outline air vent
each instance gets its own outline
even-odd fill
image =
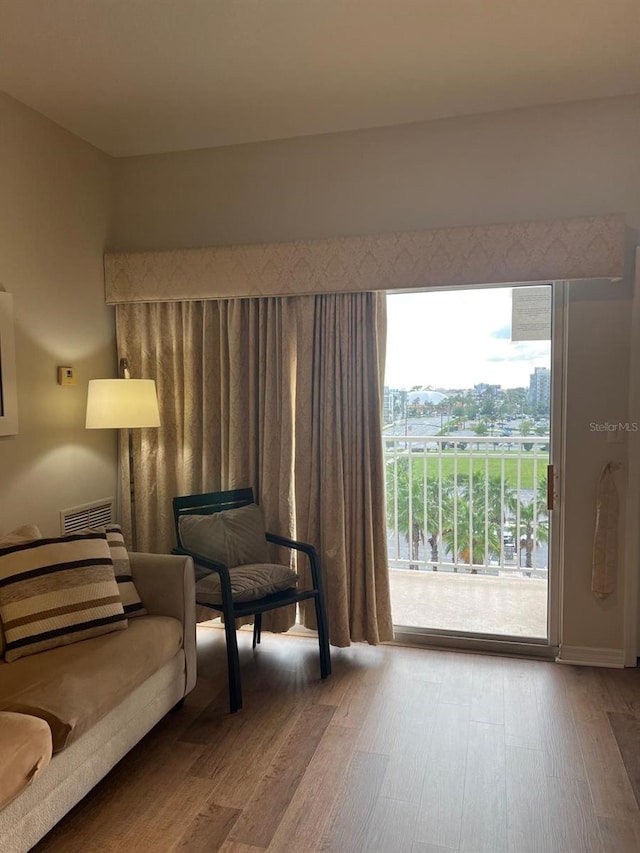
[[[114,499],[109,497],[104,499],[60,511],[60,527],[62,535],[73,533],[82,529],[98,527],[113,523],[114,519]]]

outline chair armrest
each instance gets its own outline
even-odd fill
[[[303,552],[308,556],[310,569],[314,588],[322,590],[322,581],[318,554],[314,546],[276,534],[266,533],[266,538],[268,542],[286,547]]]
[[[266,538],[269,542],[305,552],[310,556],[312,552],[315,553],[315,549],[312,545],[288,538],[280,535],[266,532]]]
[[[225,606],[231,611],[233,607],[233,600],[230,575],[228,567],[223,564],[205,557],[199,554],[180,547],[172,549],[172,554],[180,555],[191,559],[195,565],[205,568],[211,572],[215,572],[219,575],[220,579],[221,598]]]
[[[195,583],[193,561],[187,556],[133,552],[130,555],[132,577],[148,614],[172,616],[183,625],[183,644],[186,660],[186,673],[185,694],[195,686],[196,679],[195,606]]]

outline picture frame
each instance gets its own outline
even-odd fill
[[[14,435],[18,433],[18,416],[14,326],[13,317],[13,298],[11,294],[0,291],[0,436]]]

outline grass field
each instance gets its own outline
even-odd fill
[[[448,478],[457,470],[458,476],[469,474],[472,466],[474,476],[487,473],[490,477],[505,478],[505,482],[514,488],[534,489],[534,468],[537,468],[537,482],[546,482],[546,467],[549,460],[547,454],[529,454],[519,457],[497,452],[490,452],[485,455],[472,455],[467,451],[457,451],[455,457],[451,451],[440,454],[427,451],[426,455],[398,456],[398,460],[410,458],[413,479],[423,480],[425,475],[425,463],[427,480],[436,480],[440,477]],[[389,454],[387,460],[393,459],[393,455]]]

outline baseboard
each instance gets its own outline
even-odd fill
[[[625,664],[625,657],[623,649],[615,649],[584,647],[569,646],[562,644],[559,649],[556,659],[557,663],[587,666],[614,668],[624,668]]]

